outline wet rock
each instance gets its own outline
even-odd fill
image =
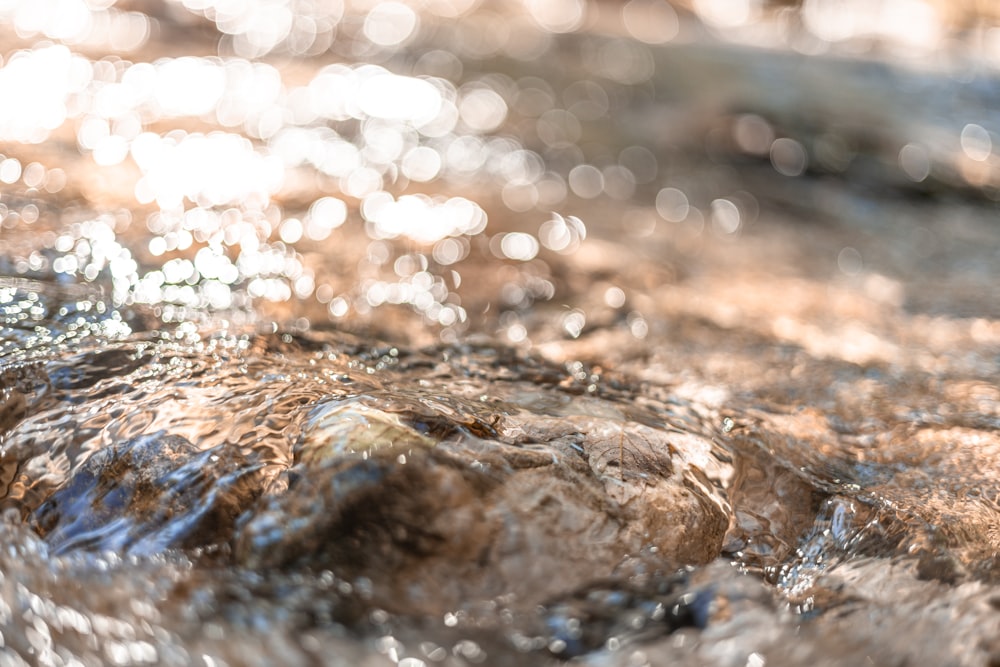
[[[15,362],[0,365],[0,437],[11,430],[32,410],[37,409],[40,397],[44,395],[49,387],[50,380],[42,364],[37,362]]]
[[[297,449],[296,464],[286,477],[287,489],[277,488],[261,510],[241,526],[236,542],[237,561],[247,568],[326,568],[345,578],[364,577],[372,581],[379,605],[405,613],[438,614],[467,602],[511,594],[525,607],[568,593],[611,572],[627,555],[651,548],[663,564],[673,567],[712,560],[719,551],[728,521],[726,502],[693,461],[709,452],[712,444],[689,434],[672,433],[629,422],[592,418],[566,419],[535,415],[499,418],[496,439],[478,438],[456,421],[448,438],[435,442],[409,424],[454,419],[397,398],[394,413],[367,404],[362,400],[332,401],[316,409]]]
[[[760,451],[743,451],[734,460],[734,475],[727,493],[733,508],[733,523],[727,536],[725,551],[734,555],[748,566],[765,569],[773,568],[793,554],[800,540],[813,523],[817,512],[817,503],[821,495],[799,474]]]
[[[102,381],[128,375],[148,361],[131,345],[123,345],[119,347],[101,348],[49,363],[48,374],[54,388],[68,392],[87,390]]]
[[[4,387],[0,391],[0,436],[12,429],[27,413],[27,403],[23,393],[14,388]]]
[[[173,547],[187,548],[207,547],[224,543],[230,534],[236,518],[260,492],[263,482],[261,467],[231,448],[218,448],[202,451],[183,438],[159,432],[107,447],[94,453],[30,515],[29,521],[57,554],[78,549],[152,555]]]
[[[563,598],[545,603],[542,614],[548,630],[546,647],[552,653],[563,658],[574,657],[605,648],[620,649],[625,644],[652,640],[684,628],[704,629],[709,622],[715,595],[712,585],[691,586],[689,572],[681,571],[669,577],[644,578],[640,584],[618,580],[594,583]]]
[[[954,582],[980,570],[977,564],[994,556],[1000,546],[1000,535],[996,528],[996,498],[1000,492],[994,472],[1000,465],[1000,441],[994,433],[962,427],[945,428],[910,423],[860,436],[837,433],[826,417],[815,410],[799,410],[785,414],[755,411],[752,418],[728,437],[734,448],[771,465],[770,482],[762,497],[772,497],[775,508],[786,514],[797,507],[798,518],[788,525],[801,529],[808,514],[803,501],[830,495],[825,504],[852,508],[839,529],[826,530],[838,522],[822,505],[811,531],[800,532],[799,552],[825,530],[843,545],[844,552],[886,557],[904,555],[918,557],[923,576]],[[799,485],[800,502],[794,503],[787,490]],[[738,483],[733,496],[742,504]],[[792,487],[781,480],[793,479]]]

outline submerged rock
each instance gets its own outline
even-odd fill
[[[355,399],[330,401],[315,407],[296,450],[296,462],[285,479],[237,532],[236,555],[240,565],[253,569],[272,567],[326,569],[346,578],[371,579],[377,601],[385,608],[406,613],[437,614],[477,600],[511,595],[525,609],[612,573],[625,557],[644,551],[653,552],[665,569],[704,563],[718,555],[729,520],[727,502],[700,467],[712,460],[712,444],[696,436],[659,429],[621,419],[535,415],[505,402],[490,403],[496,419],[491,438],[481,426],[478,436],[456,417],[398,397],[380,402]],[[434,441],[412,424],[453,424],[443,439]],[[481,411],[480,405],[466,404],[467,415]],[[449,396],[451,405],[462,405],[462,399]]]
[[[29,521],[57,554],[79,549],[143,555],[158,554],[169,548],[197,548],[224,544],[231,533],[236,517],[248,507],[262,488],[261,466],[250,462],[235,449],[224,447],[201,451],[185,439],[160,432],[101,449],[92,455],[30,515]]]
[[[160,363],[171,348],[154,349],[139,373],[170,372],[176,391],[150,407],[151,423],[165,428],[126,438],[111,419],[103,430],[84,431],[70,450],[42,450],[46,420],[84,417],[108,398],[98,382],[97,397],[62,416],[31,411],[17,418],[0,451],[12,465],[5,500],[13,510],[0,528],[44,556],[37,570],[5,564],[4,598],[26,610],[42,599],[139,624],[148,621],[121,602],[105,607],[82,589],[94,582],[126,580],[142,569],[159,578],[142,611],[158,614],[140,641],[156,646],[159,662],[184,665],[189,648],[236,663],[252,661],[256,652],[305,664],[332,649],[354,657],[383,653],[387,658],[503,665],[546,664],[554,658],[598,664],[642,664],[639,658],[681,664],[746,664],[753,653],[775,665],[817,661],[831,645],[822,632],[865,639],[837,655],[917,655],[907,647],[876,648],[877,633],[851,628],[871,608],[888,627],[900,629],[907,617],[885,606],[894,597],[913,611],[938,594],[988,625],[991,535],[985,509],[944,525],[949,505],[932,502],[916,463],[928,474],[960,466],[981,492],[991,488],[988,473],[969,470],[966,459],[974,448],[987,461],[996,439],[959,430],[918,429],[906,452],[921,459],[900,465],[904,451],[882,446],[879,457],[854,458],[858,437],[808,411],[784,412],[726,406],[734,416],[726,419],[708,402],[686,397],[723,394],[634,384],[571,364],[561,366],[508,350],[448,347],[419,350],[360,347],[349,337],[317,335],[307,346],[285,337],[255,337],[242,354],[199,364]],[[119,640],[106,632],[95,640],[67,632],[57,641],[76,655],[110,655]],[[31,648],[32,624],[16,620],[5,636],[23,656]],[[872,593],[866,588],[885,573],[897,590]],[[978,647],[965,652],[962,664],[975,664],[993,648]],[[982,502],[965,487],[954,488],[955,502]],[[946,626],[943,613],[927,616],[928,633]],[[69,577],[81,590],[56,590],[59,577]],[[786,660],[779,651],[792,642],[796,652]],[[29,406],[37,392],[21,384]],[[939,655],[959,655],[954,642]]]

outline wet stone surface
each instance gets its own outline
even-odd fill
[[[261,492],[262,480],[256,479],[260,466],[249,466],[241,455],[230,448],[217,448],[201,451],[185,439],[159,432],[101,449],[86,459],[29,517],[29,524],[38,531],[56,554],[78,549],[142,555],[158,554],[169,548],[211,547],[229,540],[235,520]]]
[[[656,552],[666,568],[706,562],[716,555],[727,526],[726,502],[704,472],[683,457],[711,457],[712,444],[619,420],[595,420],[584,415],[601,405],[581,405],[579,419],[531,415],[488,396],[497,389],[489,383],[477,382],[476,391],[496,417],[493,438],[473,434],[460,421],[415,402],[411,407],[394,397],[383,402],[402,413],[385,413],[366,406],[325,406],[304,427],[304,440],[282,490],[239,532],[236,558],[250,568],[304,566],[370,578],[383,607],[439,616],[465,601],[513,595],[526,609],[610,573],[625,556],[647,549]],[[436,441],[395,420],[396,414],[418,424],[452,428],[453,436]],[[428,391],[428,402],[447,401],[451,412],[465,407],[448,396]],[[466,413],[470,421],[486,411],[473,403]]]
[[[832,419],[816,410],[770,410],[732,398],[718,407],[719,388],[682,381],[658,385],[608,371],[480,344],[418,348],[366,342],[344,333],[224,335],[143,331],[96,348],[85,340],[68,358],[86,361],[72,383],[59,380],[64,352],[42,346],[5,368],[9,396],[18,391],[3,441],[5,531],[13,550],[4,556],[8,647],[37,651],[36,616],[52,628],[52,647],[100,662],[124,645],[144,662],[183,664],[194,650],[235,663],[268,655],[303,661],[332,651],[348,664],[377,656],[512,665],[575,659],[597,664],[631,664],[643,657],[686,664],[737,664],[735,656],[768,655],[768,664],[840,664],[852,656],[877,656],[891,662],[925,655],[910,643],[884,644],[882,628],[902,628],[918,617],[928,632],[957,631],[934,655],[979,665],[996,651],[981,632],[1000,623],[995,607],[995,517],[988,503],[994,437],[972,425],[865,426]],[[989,399],[981,384],[946,386],[960,420],[962,401]],[[150,414],[100,420],[99,412],[120,403]],[[61,438],[38,439],[53,423],[80,425]],[[147,433],[129,437],[128,419],[139,419]],[[862,615],[877,623],[863,633],[856,627]],[[116,590],[107,600],[94,597],[101,585]],[[964,616],[957,626],[946,615],[958,607]]]
[[[564,367],[509,351],[473,347],[408,350],[397,346],[365,347],[345,335],[255,336],[211,342],[231,352],[218,355],[207,368],[195,363],[174,371],[172,342],[117,344],[113,352],[75,354],[88,360],[88,380],[70,384],[49,379],[49,401],[68,400],[60,393],[86,388],[87,400],[71,400],[61,409],[17,415],[0,451],[9,474],[4,506],[37,534],[24,544],[65,567],[102,567],[126,577],[138,558],[170,580],[166,614],[230,606],[253,627],[258,595],[275,596],[273,613],[305,605],[290,621],[295,629],[340,627],[359,638],[376,631],[372,619],[390,619],[406,634],[434,619],[485,613],[491,630],[473,633],[512,656],[572,656],[601,647],[610,632],[628,636],[704,623],[706,601],[691,602],[681,590],[685,578],[666,575],[716,558],[731,518],[724,483],[731,473],[728,454],[709,438],[672,425],[690,416],[691,406],[636,407],[623,388],[589,389]],[[236,366],[244,373],[260,364],[262,354],[270,358],[241,393],[267,392],[294,381],[298,393],[258,417],[254,444],[241,448],[226,413],[249,397],[231,391],[219,397],[218,429],[201,436],[199,446],[165,429],[124,440],[113,421],[81,431],[68,441],[39,443],[35,438],[48,421],[93,420],[94,407],[107,404],[106,384],[120,386],[116,401],[155,401],[137,380],[155,368],[195,395],[210,393]],[[457,635],[452,622],[424,628],[425,637]],[[622,567],[656,583],[647,588],[628,583]],[[325,601],[315,582],[324,581],[341,598]],[[213,419],[211,402],[198,402],[199,420]],[[179,412],[173,420],[180,431],[193,414]],[[273,419],[292,425],[280,430],[266,428]],[[159,560],[172,552],[177,562]],[[62,368],[51,360],[41,368]]]

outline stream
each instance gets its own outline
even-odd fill
[[[0,541],[0,665],[588,665],[597,666],[1000,665],[1000,203],[1000,18],[965,3],[550,0],[368,2],[361,0],[29,0],[0,3]]]

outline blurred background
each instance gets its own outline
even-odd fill
[[[931,223],[926,203],[953,202],[945,215],[966,219],[992,215],[997,197],[1000,36],[997,3],[922,0],[765,2],[749,0],[512,1],[154,0],[8,0],[0,4],[0,89],[6,102],[0,110],[0,272],[11,276],[99,285],[119,304],[147,306],[166,322],[218,317],[307,328],[331,326],[449,342],[478,331],[515,343],[576,337],[593,326],[618,322],[640,339],[664,304],[652,289],[721,270],[732,282],[753,283],[749,270],[868,282],[872,297],[928,313],[1000,317],[996,300],[966,289],[991,275],[995,251],[971,221],[964,236]],[[806,242],[796,237],[799,222],[823,223]],[[726,320],[724,305],[705,307],[711,318]]]

